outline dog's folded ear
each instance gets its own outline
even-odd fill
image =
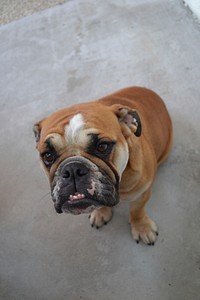
[[[141,135],[142,131],[142,126],[141,121],[139,115],[136,110],[134,110],[128,107],[117,104],[118,105],[113,105],[114,110],[116,115],[117,115],[119,122],[124,125],[125,123],[126,129],[128,126],[129,132],[129,133],[133,133],[138,137]],[[129,135],[128,132],[124,135]]]
[[[42,119],[38,122],[33,125],[33,130],[35,137],[36,143],[38,143],[40,139],[42,127],[44,125],[42,124],[44,120],[45,122],[46,118],[44,118]]]
[[[41,122],[37,123],[33,125],[33,130],[35,137],[36,143],[39,142],[41,130],[41,123],[40,125]]]

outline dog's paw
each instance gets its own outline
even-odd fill
[[[130,221],[131,225],[131,232],[134,240],[135,240],[138,244],[140,240],[144,243],[148,245],[154,245],[155,242],[158,235],[157,226],[154,221],[152,221],[149,217],[145,215],[141,220],[137,221],[132,220]]]
[[[96,229],[97,229],[105,225],[111,220],[112,216],[112,208],[108,207],[103,207],[99,209],[96,209],[90,214],[89,218],[91,226],[94,227],[95,225]]]

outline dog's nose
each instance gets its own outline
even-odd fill
[[[72,163],[67,165],[63,167],[61,174],[62,177],[69,180],[72,179],[76,178],[77,179],[83,177],[88,174],[88,168],[84,165],[80,163],[76,162],[74,162]]]

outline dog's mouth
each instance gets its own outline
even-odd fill
[[[76,192],[74,195],[70,195],[69,198],[68,202],[71,204],[75,202],[76,201],[85,199],[85,195],[81,193]]]
[[[56,203],[54,205],[56,212],[60,214],[64,212],[67,213],[71,213],[75,215],[81,214],[84,213],[88,213],[92,212],[95,208],[100,208],[101,206],[96,200],[88,198],[85,194],[77,192],[74,194],[69,196],[67,200],[61,205]]]

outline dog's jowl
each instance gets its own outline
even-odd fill
[[[131,232],[134,240],[140,240],[149,245],[153,245],[157,235],[157,226],[149,217],[145,211],[145,205],[151,195],[151,188],[159,165],[166,160],[172,145],[172,123],[165,105],[161,98],[154,92],[145,88],[137,87],[130,87],[119,91],[96,101],[79,104],[58,111],[34,125],[34,130],[36,141],[36,147],[39,152],[43,166],[49,178],[52,198],[55,209],[59,214],[63,212],[75,214],[90,213],[90,224],[98,228],[107,223],[112,217],[112,209],[120,201],[127,201],[131,202],[130,215]]]

